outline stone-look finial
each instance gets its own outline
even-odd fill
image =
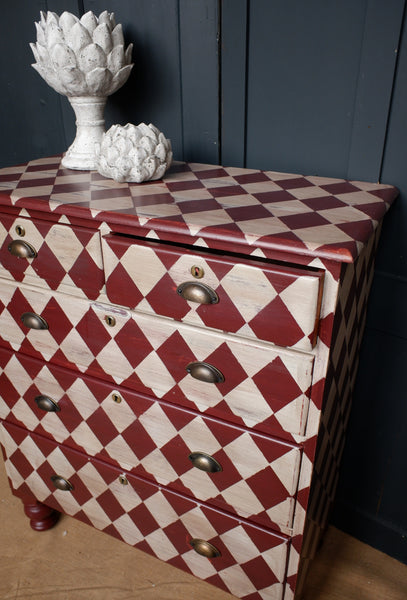
[[[142,123],[137,126],[129,123],[125,126],[113,125],[103,136],[99,155],[97,168],[100,174],[120,182],[133,182],[140,183],[144,181],[161,179],[171,164],[173,155],[171,148],[171,142],[154,125]]]
[[[41,12],[41,20],[36,24],[37,34],[37,42],[31,46],[36,62],[32,65],[50,86],[59,93],[68,96],[77,118],[77,135],[63,160],[63,166],[76,169],[91,169],[96,167],[96,147],[100,143],[104,130],[104,121],[103,114],[107,96],[118,90],[127,80],[133,65],[131,61],[132,43],[125,50],[122,26],[115,24],[114,14],[104,11],[97,17],[90,10],[80,18],[66,11],[60,16],[52,12]]]

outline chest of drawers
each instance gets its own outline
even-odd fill
[[[57,156],[0,171],[0,437],[11,488],[22,499],[34,530],[51,528],[62,511],[246,600],[288,600],[299,594],[307,569],[325,525],[336,484],[381,220],[398,192],[391,186],[196,164],[175,163],[163,181],[141,184],[118,184],[92,172],[64,171]]]

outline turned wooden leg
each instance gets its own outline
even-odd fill
[[[60,514],[59,512],[37,501],[36,502],[30,501],[32,502],[24,502],[24,512],[30,519],[30,526],[36,531],[45,531],[53,527],[58,521]]]

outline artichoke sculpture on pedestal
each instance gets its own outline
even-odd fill
[[[141,123],[137,126],[129,123],[124,126],[114,125],[104,134],[100,150],[97,169],[104,176],[120,182],[133,182],[140,183],[144,181],[161,179],[171,164],[173,155],[170,140],[165,138],[164,134],[151,124]]]
[[[87,170],[96,168],[97,153],[104,131],[104,109],[107,97],[119,89],[127,80],[133,65],[131,61],[132,43],[125,49],[122,28],[120,24],[115,25],[114,14],[104,11],[97,17],[90,10],[80,19],[67,11],[59,16],[53,12],[41,13],[40,23],[35,23],[37,31],[37,42],[31,46],[36,62],[32,65],[50,86],[59,93],[68,97],[76,116],[77,133],[74,141],[67,151],[61,163],[67,168]]]

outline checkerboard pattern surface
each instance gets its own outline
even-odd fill
[[[22,355],[14,355],[0,348],[0,418],[19,425],[86,453],[90,456],[106,460],[130,472],[150,478],[173,489],[232,512],[265,526],[279,529],[290,534],[297,489],[301,454],[298,448],[221,423],[135,394],[127,390],[118,389],[88,377],[81,377],[65,370]],[[221,464],[222,471],[218,473],[206,473],[194,467],[188,458],[193,451],[200,451],[210,455]],[[47,413],[39,409],[34,400],[37,395],[46,395],[59,404],[60,412]],[[113,399],[113,394],[119,394],[121,402],[117,404]]]
[[[64,224],[58,224],[39,219],[30,219],[13,215],[0,214],[0,276],[12,279],[19,282],[43,286],[53,290],[65,291],[79,295],[93,299],[98,297],[104,284],[104,275],[99,232],[85,227],[69,227]],[[20,258],[10,253],[9,246],[15,240],[24,243],[29,243],[37,253],[36,258]],[[17,233],[16,228],[24,230],[21,236]]]
[[[225,256],[210,257],[183,249],[165,248],[145,242],[136,242],[124,236],[110,235],[102,239],[107,295],[112,302],[151,313],[170,317],[185,322],[269,341],[281,346],[289,346],[309,350],[315,345],[319,319],[319,309],[324,275],[323,271],[272,264],[240,258],[238,262]],[[217,294],[218,302],[211,304],[201,304],[186,300],[177,293],[178,286],[184,283],[207,286]],[[198,279],[194,279],[195,269],[204,274]]]
[[[34,210],[46,202],[52,214],[58,215],[90,217],[100,221],[106,219],[109,223],[152,230],[159,239],[185,239],[192,243],[200,238],[210,248],[222,247],[234,251],[239,247],[246,253],[250,247],[265,250],[285,250],[309,256],[317,256],[350,262],[356,257],[397,194],[397,190],[392,186],[312,176],[305,177],[300,175],[190,163],[175,163],[162,181],[139,184],[121,184],[102,177],[96,172],[74,172],[61,168],[59,156],[32,161],[17,167],[10,167],[0,170],[0,197],[3,204]],[[108,213],[114,208],[115,215]]]
[[[289,544],[287,539],[217,511],[127,474],[127,486],[119,482],[120,471],[100,461],[90,460],[86,456],[7,423],[2,423],[0,433],[7,457],[6,468],[17,494],[25,494],[27,489],[46,505],[73,516],[132,545],[222,588],[239,598],[249,600],[281,600]],[[222,554],[214,559],[205,558],[194,551],[189,542],[196,538],[210,541]],[[56,490],[50,478],[54,473],[69,480],[73,487],[72,491]]]
[[[22,286],[17,287],[4,281],[0,285],[0,318],[5,327],[0,344],[13,349],[19,348],[21,352],[109,381],[116,385],[120,384],[140,392],[242,425],[268,432],[286,431],[300,433],[305,426],[314,357],[245,340],[237,340],[231,336],[192,327],[166,319],[162,319],[80,299],[74,300],[65,294],[49,293]],[[218,384],[207,383],[193,378],[186,370],[187,364],[198,361],[209,363],[221,371],[226,381]],[[42,316],[50,326],[48,330],[27,329],[19,318],[26,312],[32,312]],[[105,316],[115,317],[115,326],[108,326]]]

